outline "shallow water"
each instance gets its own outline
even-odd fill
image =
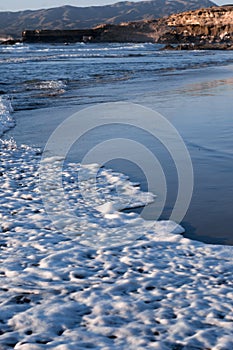
[[[158,46],[150,44],[126,45],[83,45],[77,44],[66,47],[43,45],[18,46],[10,48],[1,48],[0,60],[1,64],[1,92],[10,97],[15,111],[14,117],[18,125],[7,134],[14,137],[18,142],[43,147],[54,128],[63,120],[75,111],[96,103],[118,101],[132,101],[156,110],[166,117],[177,129],[183,138],[192,158],[195,178],[193,198],[191,204],[182,224],[186,229],[186,236],[207,242],[233,244],[233,238],[231,221],[233,192],[232,177],[233,164],[232,143],[233,125],[232,120],[233,52],[159,52]],[[69,160],[80,161],[88,150],[107,136],[112,137],[117,133],[123,137],[133,137],[150,149],[159,159],[165,171],[168,189],[166,205],[161,218],[168,218],[175,201],[178,186],[175,167],[163,149],[147,135],[127,129],[113,129],[109,128],[96,131],[82,139],[78,144],[71,149]],[[140,182],[143,189],[147,190],[147,182],[141,171],[129,162],[118,160],[107,165],[130,176],[132,180]],[[160,198],[160,189],[154,183],[153,192]],[[154,203],[147,218],[154,219]]]

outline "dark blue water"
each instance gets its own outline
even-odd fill
[[[233,185],[232,181],[233,167],[233,97],[233,51],[203,51],[173,52],[159,51],[160,46],[152,44],[108,44],[104,45],[88,44],[78,44],[69,46],[51,45],[21,45],[0,48],[0,94],[10,97],[14,109],[17,126],[8,135],[15,137],[17,141],[43,147],[49,136],[58,123],[75,111],[97,103],[120,101],[129,101],[141,104],[158,111],[174,125],[184,140],[192,158],[194,173],[194,188],[193,197],[187,213],[182,222],[186,230],[186,236],[207,242],[233,244],[233,233],[231,221],[233,210]],[[165,207],[161,216],[162,220],[168,218],[174,205],[178,189],[178,183],[176,169],[169,155],[154,139],[142,132],[108,127],[107,129],[97,130],[84,137],[71,149],[69,160],[80,161],[88,151],[103,140],[117,136],[134,139],[142,143],[156,155],[165,171],[168,193]],[[140,182],[143,189],[147,190],[147,181],[141,170],[131,162],[120,159],[109,162],[107,166],[128,174],[132,180]],[[148,219],[154,219],[154,208],[152,204]],[[159,189],[155,182],[153,190],[159,196]]]

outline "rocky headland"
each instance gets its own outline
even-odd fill
[[[67,30],[25,30],[22,34],[22,41],[27,42],[76,42],[80,41],[89,42],[145,42],[160,43],[165,44],[165,49],[177,50],[190,49],[222,49],[227,50],[233,48],[233,6],[216,6],[175,14],[159,19],[130,22],[123,22],[117,25],[111,24],[105,24],[97,26],[91,29]]]

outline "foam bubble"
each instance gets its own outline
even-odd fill
[[[15,122],[11,114],[13,112],[13,108],[10,101],[7,97],[1,97],[0,95],[0,136],[5,132],[11,128],[15,126]]]
[[[1,328],[0,343],[6,349],[13,344],[15,349],[29,350],[42,348],[72,350],[89,348],[122,350],[127,349],[174,349],[178,347],[201,349],[208,348],[215,350],[232,348],[232,307],[233,289],[232,278],[233,248],[229,247],[214,246],[196,242],[183,238],[180,234],[183,229],[172,222],[162,221],[147,222],[135,214],[126,214],[118,211],[117,205],[120,201],[121,194],[127,196],[134,187],[125,176],[103,169],[99,176],[99,185],[104,197],[96,196],[93,183],[88,183],[89,173],[95,170],[96,164],[86,166],[83,183],[91,194],[89,203],[82,200],[75,178],[82,166],[78,164],[69,164],[63,171],[63,180],[66,194],[77,212],[80,222],[79,231],[72,226],[72,217],[64,223],[60,231],[55,229],[45,212],[38,187],[38,168],[40,160],[39,151],[26,146],[18,147],[13,140],[0,141],[1,160],[0,193],[0,248],[1,252],[0,283]],[[130,244],[109,247],[107,239],[119,235],[131,235],[140,231],[141,237]],[[127,185],[127,191],[116,194],[113,189],[116,184]],[[80,234],[96,244],[92,247],[83,245],[85,239],[80,240]],[[44,160],[44,167],[49,162],[58,163],[63,159],[57,158]],[[138,190],[133,192],[136,200],[145,201]],[[59,212],[59,203],[54,202],[54,210]],[[104,237],[107,245],[97,246]],[[55,191],[52,182],[49,191]],[[68,228],[70,233],[66,234]]]

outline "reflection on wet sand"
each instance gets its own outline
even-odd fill
[[[206,95],[211,96],[221,93],[221,92],[224,87],[224,91],[225,93],[228,88],[232,93],[233,77],[230,77],[232,78],[207,81],[202,82],[186,85],[184,89],[179,90],[179,93],[193,95],[191,96]]]

